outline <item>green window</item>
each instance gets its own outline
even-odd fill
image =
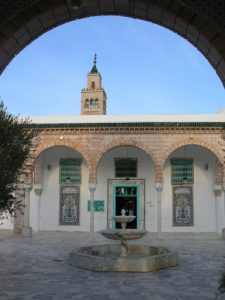
[[[82,160],[80,159],[75,159],[72,158],[68,159],[61,159],[60,162],[60,184],[77,184],[81,183],[81,164]]]
[[[193,184],[193,160],[191,159],[171,159],[171,170],[172,168],[171,181],[172,185],[178,185]]]
[[[115,177],[137,177],[137,159],[127,158],[119,158],[115,159]]]

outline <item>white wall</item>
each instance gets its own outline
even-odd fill
[[[87,199],[89,198],[88,183],[88,172],[85,160],[83,158],[81,170],[82,174],[82,183],[80,187],[80,225],[59,225],[60,196],[59,173],[59,163],[61,158],[81,158],[80,154],[68,148],[64,147],[55,147],[45,151],[40,157],[41,163],[43,170],[43,177],[42,192],[41,196],[35,195],[34,188],[31,192],[31,225],[34,230],[47,230],[70,231],[89,231],[89,215],[87,211]],[[38,219],[38,203],[40,200],[40,211],[39,222]],[[49,171],[47,168],[47,165],[51,166]]]
[[[162,194],[162,231],[167,232],[216,232],[216,204],[213,190],[214,185],[215,156],[208,150],[204,148],[196,146],[185,146],[185,148],[180,148],[173,152],[165,164],[164,173],[164,188]],[[193,158],[194,177],[193,194],[193,204],[194,226],[173,226],[173,207],[172,194],[171,175],[170,158],[184,158],[184,156],[187,158]],[[208,170],[204,169],[206,164],[208,164]]]

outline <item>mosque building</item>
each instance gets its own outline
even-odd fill
[[[135,220],[128,224],[128,228],[139,229],[144,229],[153,234],[157,234],[159,238],[167,234],[174,234],[182,236],[193,234],[202,234],[208,237],[224,238],[225,219],[224,176],[224,154],[225,144],[224,140],[225,118],[225,112],[208,115],[140,115],[114,116],[106,114],[107,108],[107,96],[102,84],[102,78],[97,68],[95,56],[93,67],[87,76],[87,87],[81,90],[81,116],[53,116],[31,117],[32,122],[36,124],[40,130],[40,141],[36,150],[32,179],[30,184],[26,186],[25,201],[26,207],[24,216],[17,219],[13,225],[4,222],[3,228],[14,226],[15,233],[21,232],[25,235],[31,235],[31,231],[97,231],[108,228],[118,228],[117,224],[113,221],[112,216],[120,214],[122,209],[126,209],[126,214],[136,216]]]

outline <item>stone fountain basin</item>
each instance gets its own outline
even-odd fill
[[[147,231],[146,230],[126,229],[127,230],[119,229],[112,229],[110,230],[101,230],[100,233],[105,237],[109,239],[116,240],[132,240],[141,238],[141,237],[147,233]]]
[[[164,247],[151,246],[147,245],[129,244],[129,256],[120,256],[120,245],[112,244],[104,244],[106,245],[91,246],[83,247],[76,251],[71,252],[69,256],[69,263],[70,265],[85,269],[94,271],[115,272],[149,272],[171,267],[175,267],[179,265],[178,255],[170,253],[168,249]]]
[[[132,221],[137,217],[135,216],[128,216],[122,215],[120,216],[114,216],[111,218],[117,222],[122,223],[128,223]]]

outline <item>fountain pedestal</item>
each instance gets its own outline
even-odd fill
[[[127,256],[129,253],[129,247],[127,243],[127,240],[132,240],[141,238],[147,232],[144,230],[126,230],[126,224],[131,222],[137,217],[135,216],[126,216],[125,213],[126,213],[125,209],[122,209],[121,214],[121,216],[113,216],[112,219],[117,222],[121,224],[122,229],[108,230],[103,230],[99,232],[108,239],[119,240],[121,241],[120,246],[120,256]]]
[[[112,240],[119,240],[121,241],[120,246],[120,256],[125,256],[129,255],[129,246],[127,243],[128,240],[133,240],[138,239],[145,235],[148,232],[144,230],[139,230],[131,229],[127,230],[121,229],[116,229],[114,230],[103,230],[99,232],[105,237]]]

